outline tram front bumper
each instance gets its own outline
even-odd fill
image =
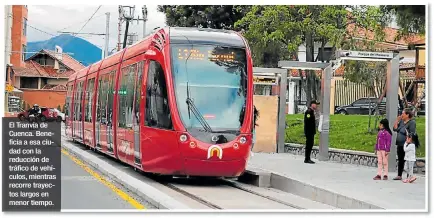
[[[246,160],[243,159],[226,161],[209,160],[191,159],[185,159],[184,163],[186,175],[193,176],[200,176],[223,177],[236,177],[241,175],[245,171],[246,165]]]

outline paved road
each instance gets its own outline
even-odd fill
[[[152,206],[143,201],[132,193],[118,185],[115,184],[96,170],[90,168],[80,160],[65,151],[62,151],[61,164],[62,162],[62,186],[61,190],[62,210],[71,209],[111,209],[115,210],[124,209],[153,209]]]

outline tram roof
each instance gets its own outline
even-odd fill
[[[171,44],[188,44],[192,43],[193,44],[212,45],[216,45],[245,48],[246,46],[243,40],[240,35],[233,31],[227,30],[200,28],[175,27],[171,27],[169,31],[170,41]]]

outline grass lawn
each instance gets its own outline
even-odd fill
[[[373,129],[373,133],[368,133],[368,128],[369,116],[357,115],[331,115],[330,124],[330,147],[333,148],[362,151],[370,152],[374,152],[374,148],[376,141],[377,131]],[[305,138],[303,128],[303,114],[297,114],[295,115],[287,115],[287,121],[288,127],[286,131],[286,136],[285,141],[288,143],[292,143],[305,144]],[[417,157],[425,157],[425,117],[416,118],[417,131],[421,145],[416,152]],[[319,133],[317,133],[315,139],[315,145],[319,145]],[[370,121],[375,123],[375,117],[373,116]],[[371,127],[377,128],[378,124],[373,125],[372,122]],[[390,123],[391,129],[393,124]]]

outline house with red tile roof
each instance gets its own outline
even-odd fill
[[[54,51],[44,49],[25,60],[24,67],[12,67],[13,83],[16,88],[21,89],[55,89],[64,88],[70,75],[85,67],[85,66],[67,54],[63,53],[57,53]]]
[[[10,72],[9,76],[11,82],[15,88],[23,91],[24,109],[35,104],[42,106],[56,108],[60,106],[62,110],[65,101],[66,91],[66,86],[69,76],[86,67],[68,54],[62,52],[60,47],[56,46],[56,51],[43,49],[24,61],[24,66],[14,66],[10,67]]]

